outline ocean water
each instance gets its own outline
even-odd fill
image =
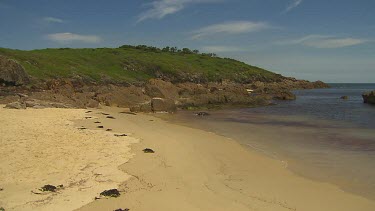
[[[375,84],[329,84],[333,87],[329,89],[301,90],[295,91],[297,101],[276,101],[277,105],[265,107],[208,111],[211,115],[200,118],[190,111],[181,111],[169,118],[170,121],[213,132],[233,139],[247,147],[281,162],[285,167],[297,174],[311,179],[334,184],[344,190],[375,200],[375,106],[363,103],[362,92],[375,90]],[[349,100],[341,100],[340,96],[348,96]]]

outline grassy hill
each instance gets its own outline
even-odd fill
[[[78,75],[98,81],[104,78],[120,82],[129,82],[144,81],[151,78],[160,77],[168,78],[173,81],[187,81],[196,78],[201,81],[217,81],[223,79],[230,79],[239,82],[243,82],[251,80],[271,81],[276,80],[282,76],[272,72],[231,59],[217,57],[213,54],[201,54],[185,49],[181,50],[173,49],[160,49],[152,47],[142,46],[123,46],[119,48],[74,49],[65,48],[57,49],[46,49],[26,51],[0,48],[0,54],[12,59],[16,60],[24,66],[28,74],[38,79],[61,78],[69,78]]]

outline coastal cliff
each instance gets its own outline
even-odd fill
[[[132,107],[134,111],[153,112],[152,101],[156,98],[161,98],[164,104],[173,104],[174,106],[163,105],[173,112],[178,107],[187,109],[205,107],[209,108],[225,106],[256,106],[269,105],[273,99],[284,100],[292,100],[296,98],[290,91],[296,89],[304,89],[325,88],[329,86],[319,81],[313,82],[287,77],[228,58],[220,58],[213,54],[203,54],[187,49],[179,50],[161,49],[144,46],[123,46],[119,48],[84,49],[50,49],[27,51],[0,49],[0,81],[2,86],[0,92],[0,103],[20,102],[22,108],[28,105],[39,105],[35,102],[61,103],[76,108],[96,107],[100,104],[109,106]]]

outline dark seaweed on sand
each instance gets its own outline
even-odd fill
[[[39,189],[40,191],[47,192],[55,192],[57,188],[56,186],[50,185],[45,185]]]
[[[142,151],[145,153],[155,153],[155,151],[149,148],[147,148]]]
[[[120,192],[116,189],[109,189],[111,190],[106,190],[100,193],[101,196],[112,197],[118,197],[120,196]]]

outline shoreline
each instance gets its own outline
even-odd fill
[[[170,123],[154,116],[142,114],[133,115],[120,112],[125,110],[120,108],[102,108],[92,113],[103,112],[110,114],[116,119],[110,119],[103,115],[98,115],[97,119],[88,119],[80,118],[74,122],[76,127],[84,126],[90,131],[98,126],[93,121],[100,121],[104,128],[96,130],[95,134],[125,133],[131,137],[136,137],[140,142],[130,141],[130,151],[126,150],[128,160],[116,167],[122,171],[124,176],[119,177],[117,181],[122,181],[118,188],[122,195],[118,198],[102,199],[94,201],[79,208],[78,211],[95,211],[123,209],[139,210],[265,210],[279,211],[286,210],[327,210],[331,211],[338,210],[343,211],[356,210],[369,211],[375,209],[375,202],[362,197],[345,192],[333,185],[314,181],[298,176],[288,170],[279,162],[258,153],[251,151],[235,141],[219,135],[201,130]],[[109,150],[107,155],[118,154],[123,147],[114,147],[110,144],[106,144]],[[141,151],[146,148],[155,149],[155,154],[146,154]],[[26,109],[31,112],[36,111],[46,112],[55,109],[39,110]],[[64,204],[59,204],[61,210],[67,210]],[[81,117],[96,116],[93,114],[85,115]],[[17,110],[6,110],[12,112],[20,112]],[[110,132],[104,131],[109,128],[113,130]],[[67,110],[56,109],[64,112]],[[0,196],[5,193],[0,191]],[[88,110],[79,110],[83,112]]]
[[[125,193],[117,199],[96,201],[83,207],[78,211],[101,210],[114,210],[120,208],[134,210],[269,210],[364,210],[373,210],[375,206],[375,201],[343,191],[334,185],[310,180],[297,175],[284,168],[283,164],[279,162],[260,154],[252,152],[233,140],[209,132],[170,123],[154,116],[139,114],[135,115],[127,115],[117,118],[133,135],[141,140],[140,144],[133,145],[132,149],[136,155],[128,162],[122,165],[121,169],[134,176],[120,187]],[[145,148],[152,148],[157,153],[153,154],[144,154],[141,150]],[[110,112],[118,113],[121,109],[110,108]],[[118,123],[116,128],[122,128]]]
[[[365,165],[370,162],[365,151],[360,154],[360,149],[371,143],[371,139],[375,134],[368,128],[355,128],[349,123],[336,122],[332,120],[315,119],[312,121],[304,116],[293,116],[293,120],[286,115],[263,114],[243,114],[236,109],[227,109],[229,110],[209,111],[210,115],[205,117],[197,117],[193,111],[185,111],[181,113],[173,115],[154,115],[163,119],[172,124],[176,124],[209,132],[232,139],[253,153],[255,152],[281,163],[290,171],[299,176],[314,181],[324,183],[328,183],[338,187],[343,191],[366,198],[370,200],[374,200],[375,196],[371,185],[373,181],[362,177],[372,175],[371,165]],[[364,171],[359,175],[347,171],[352,168],[353,163],[357,164],[354,169],[359,170],[364,168],[368,171]],[[342,154],[347,150],[351,150],[355,151],[348,155],[356,156],[350,161],[347,154]],[[349,149],[351,141],[357,140],[360,144],[353,146],[357,149]],[[346,166],[342,170],[345,161],[349,161],[350,165]],[[250,136],[256,136],[258,140],[252,140]],[[337,140],[342,140],[343,146],[339,145]],[[315,153],[322,157],[310,157]],[[334,159],[337,163],[333,166],[330,166]],[[328,167],[336,169],[331,171],[327,171]],[[241,118],[250,120],[247,122],[242,120]],[[318,149],[323,150],[320,155]],[[330,157],[327,152],[333,153]],[[282,135],[279,138],[276,134]],[[348,177],[339,175],[349,175]],[[310,146],[304,146],[305,143]],[[275,124],[272,122],[280,122]],[[320,165],[320,170],[317,165]]]

